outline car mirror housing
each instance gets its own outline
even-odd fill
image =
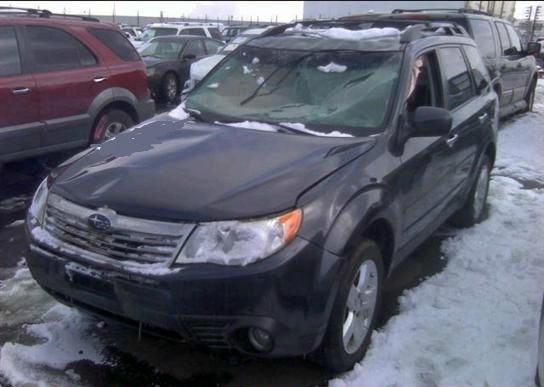
[[[541,50],[541,43],[535,42],[529,42],[527,45],[526,54],[528,55],[532,55],[539,54]]]
[[[427,106],[421,106],[416,109],[414,116],[414,129],[410,135],[410,137],[430,137],[447,135],[450,131],[452,126],[452,117],[449,111],[443,108]]]

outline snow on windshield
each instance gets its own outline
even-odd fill
[[[348,66],[342,65],[340,65],[333,62],[332,62],[324,66],[320,66],[316,67],[321,71],[327,73],[332,72],[336,73],[340,73],[346,71],[347,67]]]

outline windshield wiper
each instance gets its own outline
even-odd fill
[[[285,131],[291,134],[299,134],[303,135],[314,136],[314,135],[306,131],[294,128],[291,126],[280,123],[274,123],[270,124],[273,125],[277,126],[281,128]]]

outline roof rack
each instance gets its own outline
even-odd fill
[[[79,19],[85,21],[99,22],[99,20],[95,18],[91,17],[77,15],[67,14],[56,14],[44,9],[42,10],[30,8],[10,7],[5,7],[1,6],[0,9],[0,15],[9,16],[27,16],[41,18],[49,18],[53,17],[68,18],[72,18]]]
[[[431,8],[427,9],[395,9],[390,13],[394,14],[411,13],[434,12],[462,13],[478,14],[483,15],[492,16],[488,12],[464,8],[455,9],[451,8]]]
[[[469,36],[465,28],[455,23],[439,22],[433,22],[423,23],[419,20],[414,20],[415,24],[408,27],[401,33],[401,43],[407,43],[417,39],[429,36],[438,36],[442,35],[457,36]],[[410,22],[410,19],[402,21]]]

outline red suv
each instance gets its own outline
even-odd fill
[[[94,18],[56,15],[44,10],[18,9],[0,7],[0,164],[6,162],[56,151],[84,146],[90,143],[103,141],[131,126],[154,115],[156,106],[150,96],[144,63],[131,44],[116,26],[100,22]]]

